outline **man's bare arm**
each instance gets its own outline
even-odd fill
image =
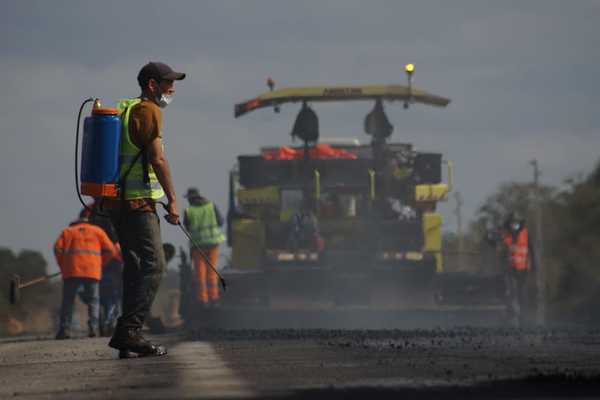
[[[149,162],[152,166],[156,174],[158,180],[165,192],[168,202],[168,207],[167,211],[169,214],[167,217],[167,221],[173,224],[177,224],[179,221],[179,211],[178,211],[176,195],[168,161],[164,153],[161,137],[159,137],[151,142],[148,147],[148,156]]]

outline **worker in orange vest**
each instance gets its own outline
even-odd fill
[[[528,291],[528,282],[530,274],[534,269],[534,259],[533,249],[528,230],[525,226],[525,220],[517,213],[511,213],[505,222],[504,231],[502,236],[507,264],[506,283],[508,307],[510,322],[516,327],[523,327],[525,311],[529,306],[530,297]]]
[[[112,242],[102,228],[89,223],[89,218],[84,209],[78,219],[63,230],[54,245],[54,254],[61,271],[63,280],[63,293],[59,329],[55,339],[69,339],[75,298],[77,294],[88,308],[88,337],[97,337],[99,325],[99,284],[102,274],[102,266],[115,258],[119,258],[119,253]]]

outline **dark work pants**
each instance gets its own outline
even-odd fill
[[[529,307],[528,278],[529,274],[527,270],[519,270],[511,269],[506,276],[506,282],[508,307],[510,322],[514,327],[523,327]]]
[[[153,302],[159,287],[166,264],[162,244],[160,232],[160,223],[158,215],[152,212],[139,212],[126,210],[122,212],[114,211],[111,216],[112,221],[117,233],[121,246],[124,264],[123,271],[123,287],[122,314],[117,323],[117,328],[141,328],[150,311]]]
[[[63,280],[63,294],[60,318],[60,324],[59,331],[69,334],[71,329],[75,298],[78,294],[82,301],[88,308],[88,327],[91,332],[97,333],[99,313],[99,280],[88,278],[68,278]]]

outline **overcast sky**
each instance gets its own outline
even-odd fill
[[[600,1],[376,1],[333,0],[329,1],[46,1],[6,0],[0,14],[0,73],[4,81],[0,103],[2,142],[0,149],[0,245],[17,250],[25,248],[43,251],[54,271],[51,247],[59,232],[81,209],[74,191],[73,163],[75,116],[82,99],[92,96],[111,103],[120,98],[138,95],[136,72],[149,60],[165,61],[189,76],[176,84],[176,100],[164,111],[163,122],[167,154],[172,166],[177,192],[181,195],[193,184],[226,211],[227,175],[238,154],[255,152],[262,145],[289,144],[289,134],[298,105],[285,106],[280,114],[262,109],[236,121],[233,117],[233,104],[265,92],[265,79],[271,75],[279,86],[404,83],[403,64],[410,62],[416,64],[415,86],[452,99],[446,110],[418,105],[405,112],[400,106],[387,106],[388,116],[395,126],[394,141],[412,142],[421,151],[441,152],[456,165],[456,188],[465,197],[465,215],[470,218],[486,196],[502,182],[531,180],[530,159],[539,159],[543,183],[559,184],[567,177],[592,169],[600,151],[600,27]],[[360,102],[341,105],[316,105],[321,125],[321,137],[353,137],[368,141],[362,130],[363,117],[373,105]],[[455,229],[454,200],[442,206],[446,231]],[[187,243],[177,229],[163,224],[165,239],[180,245]]]

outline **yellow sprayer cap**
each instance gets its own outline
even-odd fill
[[[94,101],[94,103],[92,111],[92,115],[118,115],[119,111],[115,108],[111,108],[103,107],[102,103],[100,99],[96,98]]]

